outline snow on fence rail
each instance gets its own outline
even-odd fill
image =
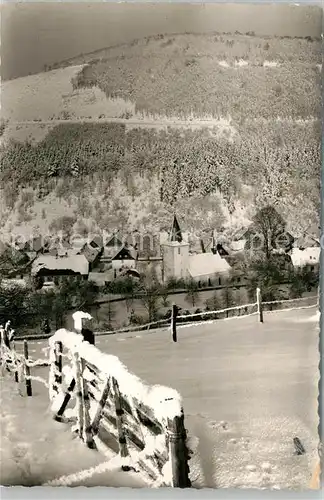
[[[56,332],[50,340],[50,359],[49,392],[52,410],[56,420],[64,422],[71,421],[74,425],[73,429],[89,447],[105,451],[117,448],[119,454],[121,467],[125,470],[135,470],[141,473],[157,486],[190,487],[188,460],[187,434],[184,424],[184,416],[181,397],[179,393],[173,389],[161,386],[147,386],[136,376],[130,373],[117,357],[105,354],[82,338],[79,334],[62,329]],[[70,360],[68,365],[63,366],[63,360]]]
[[[291,299],[268,301],[262,302],[263,310],[267,310],[268,312],[275,311],[286,310],[305,309],[314,307],[318,305],[318,295],[313,295],[311,296]]]

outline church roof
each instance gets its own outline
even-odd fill
[[[174,215],[173,223],[172,226],[170,234],[170,241],[172,242],[176,242],[181,243],[183,240],[181,231],[176,215]]]
[[[200,253],[202,254],[189,255],[189,273],[192,278],[201,276],[201,277],[213,274],[228,272],[231,268],[227,261],[218,254],[208,253]]]

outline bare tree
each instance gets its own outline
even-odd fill
[[[282,243],[285,244],[283,238],[287,239],[287,247],[289,243],[286,231],[286,223],[280,214],[271,206],[266,206],[257,212],[253,218],[253,227],[247,232],[251,235],[247,242],[246,248],[252,250],[256,249],[264,253],[267,261],[271,259],[273,249],[280,243],[282,238]],[[251,240],[257,237],[257,242]]]
[[[196,306],[199,301],[199,289],[198,285],[195,281],[191,279],[187,284],[187,289],[186,300],[191,303],[194,308]]]
[[[142,278],[139,284],[139,291],[141,295],[141,301],[146,310],[148,314],[149,322],[152,322],[156,320],[158,315],[160,296],[160,285],[157,278],[156,274],[153,269],[146,277]]]

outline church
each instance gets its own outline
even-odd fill
[[[202,282],[221,277],[226,278],[229,274],[231,268],[226,260],[218,251],[214,239],[211,250],[207,252],[191,254],[189,250],[189,242],[183,238],[183,234],[176,216],[174,215],[172,226],[166,241],[161,244],[162,262],[162,278],[164,283],[171,279],[179,279],[200,281]]]

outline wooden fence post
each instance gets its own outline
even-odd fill
[[[72,393],[74,390],[76,383],[76,381],[74,377],[73,377],[70,383],[61,406],[54,416],[54,420],[60,422],[62,421],[62,417],[67,406],[71,398]]]
[[[112,378],[112,382],[114,393],[114,397],[116,416],[116,421],[118,434],[119,448],[119,452],[122,459],[123,459],[129,456],[127,444],[126,436],[123,419],[124,411],[122,405],[121,397],[117,380],[114,378]],[[130,470],[130,466],[122,465],[122,470],[126,471]]]
[[[16,355],[15,342],[13,339],[12,344],[12,351],[14,354],[14,363],[16,363],[16,358],[17,360]],[[18,370],[15,370],[14,374],[15,380],[16,383],[20,383],[19,382]]]
[[[24,348],[25,366],[25,370],[26,384],[27,396],[32,396],[32,388],[30,376],[30,368],[28,365],[28,345],[27,340],[24,340]]]
[[[260,288],[257,288],[257,311],[259,316],[259,320],[262,324],[263,322],[263,312],[262,297]]]
[[[89,448],[94,448],[95,446],[93,438],[92,431],[90,415],[90,398],[89,398],[87,381],[84,377],[84,373],[86,366],[85,360],[81,357],[81,385],[83,405],[83,420],[84,424],[83,435],[83,439]]]
[[[55,342],[55,348],[54,346],[55,352],[55,380],[57,385],[61,385],[62,383],[62,356],[63,346],[62,342]]]
[[[81,367],[78,353],[74,353],[73,357],[73,361],[75,373],[76,399],[77,420],[79,437],[83,438],[84,421],[83,402],[82,379]]]
[[[168,423],[167,428],[167,436],[169,443],[169,460],[171,461],[172,477],[172,487],[187,488],[191,486],[191,483],[189,477],[189,468],[188,464],[189,456],[187,446],[186,444],[187,434],[184,424],[184,416],[182,415],[167,420]]]
[[[176,325],[176,321],[178,310],[177,306],[174,303],[172,306],[171,324],[171,328],[172,338],[174,342],[177,342],[177,336]]]

